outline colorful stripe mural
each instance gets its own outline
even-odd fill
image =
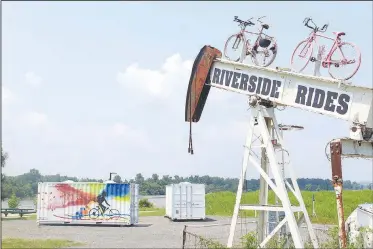
[[[39,192],[38,207],[40,210],[40,216],[50,220],[52,215],[54,219],[73,220],[127,220],[130,218],[131,206],[131,191],[130,184],[102,183],[41,183],[39,186]]]

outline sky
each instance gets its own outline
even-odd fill
[[[250,117],[245,96],[212,88],[200,122],[193,125],[194,156],[187,153],[189,124],[184,121],[184,109],[187,87],[193,62],[200,49],[205,45],[211,45],[223,51],[225,41],[232,34],[238,31],[237,23],[232,22],[235,15],[243,19],[266,15],[270,28],[267,33],[277,38],[279,50],[275,61],[271,66],[289,67],[290,57],[296,45],[308,35],[309,31],[302,23],[305,17],[311,17],[320,26],[329,22],[327,35],[331,36],[333,31],[346,31],[345,40],[355,43],[362,52],[362,64],[357,74],[352,78],[353,84],[372,87],[372,2],[302,2],[178,2],[2,2],[2,146],[9,156],[4,172],[9,175],[17,175],[27,172],[32,168],[39,169],[42,174],[54,174],[107,179],[110,171],[117,173],[124,179],[133,178],[138,172],[149,178],[154,173],[173,176],[204,175],[227,177],[239,177],[242,161],[243,147]],[[298,177],[311,178],[331,178],[330,162],[326,158],[324,148],[329,140],[350,135],[347,122],[297,109],[289,108],[276,114],[280,123],[305,126],[303,131],[289,131],[284,136],[293,167]],[[345,180],[372,181],[372,161],[361,159],[343,159],[343,175]],[[256,178],[260,175],[250,166],[247,178]],[[327,76],[327,69],[322,69],[320,74]]]

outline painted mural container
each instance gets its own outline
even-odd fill
[[[139,212],[138,205],[138,184],[99,183],[95,182],[46,182],[42,183],[38,183],[37,220],[37,224],[101,224],[124,225],[132,225],[138,223],[138,216]]]

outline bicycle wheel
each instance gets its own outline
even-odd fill
[[[114,209],[110,209],[109,212],[110,219],[116,219],[120,218],[120,212],[118,210]]]
[[[224,49],[224,55],[227,59],[232,61],[236,61],[236,62],[240,60],[242,54],[244,49],[246,50],[245,40],[243,36],[238,34],[237,34],[230,36],[227,40]]]
[[[263,67],[267,67],[272,64],[276,57],[277,53],[277,45],[275,42],[275,44],[268,48],[264,48],[258,47],[258,50],[253,57],[253,55],[251,55],[252,60],[255,65]]]
[[[92,219],[97,219],[100,215],[100,211],[96,208],[94,208],[90,210],[89,213],[89,218]]]
[[[342,80],[347,80],[351,78],[355,75],[359,68],[361,63],[361,54],[358,48],[354,44],[347,42],[342,42],[339,46],[335,48],[331,55],[330,62],[327,62],[329,67],[329,73],[332,78]],[[336,68],[335,72],[332,71]]]
[[[291,65],[292,69],[296,72],[301,72],[305,69],[309,62],[312,56],[313,52],[313,44],[306,39],[306,40],[301,41],[296,47],[292,55],[291,60]]]

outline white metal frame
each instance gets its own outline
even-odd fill
[[[276,158],[274,147],[272,143],[272,138],[269,130],[273,127],[279,143],[284,147],[284,143],[274,113],[274,108],[267,108],[257,104],[251,107],[251,119],[245,145],[242,168],[236,197],[236,201],[233,214],[227,246],[230,249],[233,245],[234,235],[238,217],[239,210],[254,210],[266,212],[271,211],[284,211],[285,215],[284,219],[280,222],[272,232],[261,241],[259,241],[260,247],[264,247],[269,240],[278,232],[281,227],[287,223],[295,246],[297,248],[304,248],[304,243],[302,239],[297,221],[293,212],[303,212],[307,226],[309,235],[312,241],[314,248],[318,248],[318,242],[302,198],[300,190],[296,180],[297,180],[290,163],[287,170],[290,174],[291,181],[294,188],[286,181],[281,172],[281,168]],[[269,185],[281,201],[282,206],[276,205],[241,205],[241,200],[243,188],[243,183],[246,178],[246,173],[249,162],[253,166],[258,170],[261,176],[265,181],[267,190]],[[257,127],[262,138],[261,145],[266,151],[266,155],[269,162],[269,168],[273,176],[275,183],[269,178],[269,172],[265,172],[253,156],[251,152],[253,133]],[[300,205],[296,207],[291,206],[286,186],[287,186],[297,199]],[[265,119],[269,119],[272,127],[268,127]],[[262,203],[266,203],[266,200],[261,200]],[[263,195],[266,199],[269,195]]]
[[[372,144],[373,140],[372,132],[373,126],[373,88],[354,85],[349,82],[320,76],[320,60],[323,48],[319,46],[313,76],[292,72],[286,69],[262,67],[235,62],[223,59],[215,59],[210,69],[209,79],[205,84],[217,88],[245,95],[252,99],[268,101],[275,106],[288,106],[344,120],[350,122],[350,131],[349,138],[340,140],[347,148],[342,152],[345,156],[371,158],[373,154]],[[272,109],[257,105],[252,107],[252,115],[250,123],[250,128],[246,141],[242,168],[228,243],[228,247],[232,246],[239,209],[259,210],[258,228],[263,229],[267,224],[267,210],[279,210],[278,206],[268,208],[268,184],[272,188],[282,202],[281,210],[285,211],[285,219],[278,226],[287,223],[296,248],[303,248],[303,243],[299,231],[287,194],[286,187],[295,195],[300,204],[299,208],[303,211],[305,220],[314,248],[318,248],[318,244],[293,171],[290,164],[287,166],[294,189],[280,173],[280,168],[276,159],[272,143],[268,142],[274,132],[284,150],[283,138]],[[260,202],[262,208],[240,205],[243,185],[246,175],[247,166],[249,162],[261,173],[260,186]],[[317,88],[325,94],[330,93],[349,99],[344,112],[313,107],[309,100],[314,99],[312,91],[306,93],[301,89],[310,89]],[[253,128],[259,127],[260,133],[263,139],[262,146],[262,157],[260,166],[250,154],[253,137]],[[269,79],[272,83],[272,90],[275,89],[276,94],[261,90],[261,83],[254,83],[261,78],[267,80],[266,87]],[[269,238],[278,230],[277,226],[266,238],[261,234],[261,246],[265,245]],[[307,102],[296,100],[298,95],[308,94]],[[271,181],[268,175],[268,165],[274,177],[275,183]],[[248,78],[253,79],[253,83],[249,82],[251,87],[248,87]],[[268,119],[272,120],[273,124],[267,125]],[[254,126],[257,117],[258,125]]]

